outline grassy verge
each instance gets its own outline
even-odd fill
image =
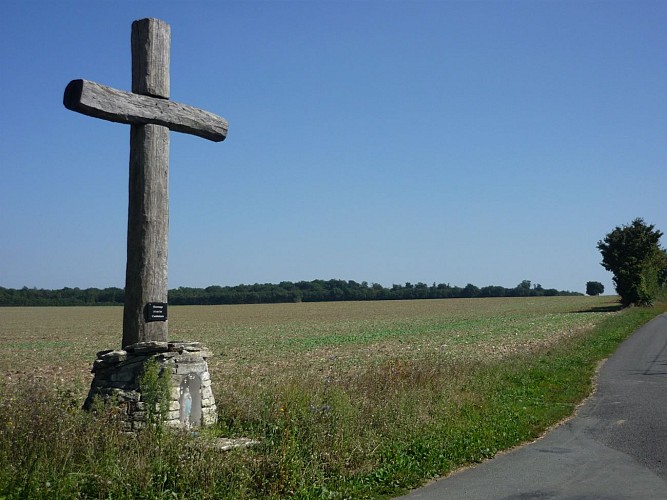
[[[292,496],[303,498],[374,498],[393,495],[466,464],[477,462],[534,437],[570,413],[591,390],[591,379],[598,361],[608,356],[635,328],[664,310],[665,306],[652,309],[630,309],[609,315],[594,328],[558,340],[495,357],[478,356],[462,359],[440,355],[433,349],[420,356],[388,355],[352,368],[331,355],[319,370],[306,370],[293,377],[282,377],[274,385],[251,384],[246,391],[219,394],[220,426],[197,436],[147,431],[132,437],[122,434],[113,410],[94,417],[79,410],[80,401],[70,392],[25,377],[18,382],[0,382],[0,498],[276,498]],[[254,437],[261,443],[253,448],[222,453],[205,444],[218,435]]]

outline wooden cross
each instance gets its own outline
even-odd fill
[[[225,139],[228,127],[227,121],[217,115],[189,106],[169,101],[170,86],[169,71],[170,49],[170,25],[158,19],[143,19],[132,23],[132,94],[85,80],[74,80],[67,85],[64,95],[64,106],[71,110],[102,119],[131,125],[130,137],[129,194],[126,276],[122,347],[141,342],[167,342],[167,294],[169,130],[192,134],[217,142]]]

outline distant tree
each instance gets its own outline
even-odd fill
[[[613,280],[617,293],[621,298],[622,306],[637,305],[651,305],[664,281],[665,271],[667,267],[667,255],[658,243],[663,233],[655,229],[653,225],[648,225],[640,218],[636,218],[631,224],[618,227],[606,235],[605,239],[598,242],[597,247],[602,255],[601,265],[614,275]]]
[[[464,298],[475,298],[479,296],[480,294],[480,289],[476,286],[472,284],[468,283],[462,290],[460,295]]]
[[[604,286],[602,283],[595,281],[588,281],[586,284],[586,294],[590,296],[596,296],[602,294],[604,291]]]
[[[514,296],[520,297],[531,296],[531,280],[524,280],[514,288],[509,295]]]
[[[479,297],[503,297],[506,293],[506,289],[501,286],[486,286],[481,288]]]

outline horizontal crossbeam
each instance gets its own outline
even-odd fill
[[[78,79],[70,82],[65,89],[63,101],[66,108],[86,115],[119,123],[139,125],[144,124],[154,124],[168,127],[170,130],[198,136],[216,142],[224,141],[228,130],[228,121],[214,114],[197,108],[163,99],[122,91],[86,80]]]

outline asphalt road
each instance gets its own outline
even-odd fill
[[[454,499],[458,500],[485,499],[522,500],[526,499],[667,500],[667,313],[656,318],[635,332],[606,362],[600,370],[596,393],[579,409],[575,416],[535,442],[496,457],[481,464],[436,481],[401,498],[416,499]]]

